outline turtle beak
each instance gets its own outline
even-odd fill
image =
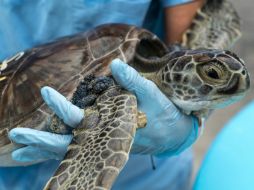
[[[247,71],[246,84],[246,88],[247,90],[250,89],[250,77],[248,72]]]
[[[220,94],[229,95],[237,95],[246,93],[250,87],[250,78],[248,73],[247,70],[243,70],[242,73],[242,74],[237,73],[232,76],[227,86],[227,87],[222,88],[218,90],[219,95]]]
[[[245,68],[242,72],[242,73],[239,77],[239,87],[237,91],[237,94],[245,94],[250,88],[250,76],[247,70]]]

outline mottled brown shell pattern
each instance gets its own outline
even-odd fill
[[[0,77],[1,78],[0,85],[0,125],[1,129],[8,127],[12,128],[17,126],[30,126],[35,129],[51,113],[44,105],[40,93],[40,88],[46,85],[51,86],[67,97],[70,98],[81,80],[87,75],[92,74],[96,76],[105,76],[110,74],[109,65],[114,58],[119,58],[126,62],[131,64],[131,62],[134,58],[135,48],[140,40],[143,38],[159,42],[160,51],[168,51],[162,42],[152,34],[145,30],[125,25],[109,25],[107,26],[102,26],[88,33],[85,33],[60,39],[58,41],[34,48],[22,53],[22,56],[16,56],[9,61],[5,61],[7,65],[6,69],[1,70]],[[31,125],[32,121],[37,122]],[[29,125],[24,124],[29,122]],[[33,118],[32,120],[28,118]]]
[[[150,45],[148,51],[157,53],[157,56],[162,56],[168,51],[166,46],[156,37],[151,33],[146,30],[128,25],[118,24],[105,25],[100,26],[88,32],[62,38],[50,43],[22,52],[3,62],[0,66],[0,119],[0,160],[7,165],[20,165],[11,159],[10,154],[12,150],[19,146],[10,142],[7,135],[9,130],[16,127],[28,127],[40,130],[46,130],[50,124],[53,113],[43,102],[40,92],[40,88],[44,86],[51,86],[69,99],[71,99],[77,87],[84,77],[92,74],[95,76],[106,76],[110,75],[109,65],[113,59],[119,58],[135,67],[134,61],[134,57],[137,46],[142,40],[147,40]]]

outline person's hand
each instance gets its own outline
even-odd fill
[[[28,128],[13,128],[9,134],[9,138],[14,142],[20,144],[27,145],[12,152],[12,159],[16,161],[23,162],[38,162],[50,159],[55,159],[59,160],[63,158],[67,150],[67,148],[72,139],[72,135],[64,135],[56,134],[48,132],[40,131]],[[76,127],[80,122],[84,116],[84,112],[77,107],[72,104],[63,96],[53,89],[49,87],[45,87],[41,89],[41,93],[44,100],[51,109],[67,124],[72,127]]]
[[[137,130],[134,142],[132,149],[132,153],[137,153],[161,155],[170,155],[179,153],[191,145],[196,140],[198,131],[198,121],[196,117],[186,115],[179,111],[177,107],[165,96],[153,82],[142,77],[137,71],[120,60],[117,59],[112,62],[111,67],[112,74],[117,83],[129,91],[136,95],[138,102],[138,109],[146,114],[147,119],[147,123],[146,127]]]

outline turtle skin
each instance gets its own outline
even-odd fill
[[[234,43],[241,37],[241,20],[238,14],[233,5],[230,1],[226,0],[207,0],[203,7],[199,10],[198,10],[196,15],[192,23],[185,33],[183,34],[181,46],[192,49],[205,48],[203,47],[214,49],[212,48],[221,49],[226,49],[231,48]]]

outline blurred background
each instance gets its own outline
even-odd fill
[[[254,82],[253,84],[254,78],[254,0],[246,0],[242,1],[236,0],[230,0],[234,5],[240,16],[242,21],[242,36],[233,47],[233,51],[240,57],[244,60],[251,75],[251,89],[246,97],[241,101],[235,104],[224,109],[215,111],[209,119],[207,120],[205,130],[203,134],[199,139],[194,146],[195,159],[194,168],[194,172],[193,177],[195,177],[206,152],[208,150],[209,146],[215,137],[220,131],[223,127],[237,112],[241,110],[241,108],[247,104],[252,100],[254,100]]]

